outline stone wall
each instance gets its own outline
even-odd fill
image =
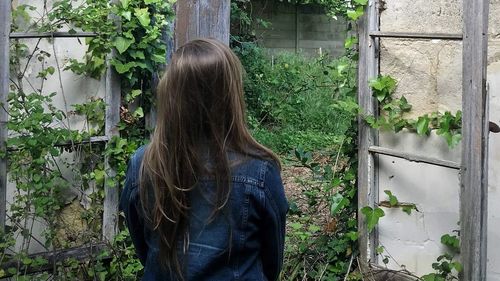
[[[440,236],[459,228],[459,175],[457,171],[428,165],[414,163],[389,157],[380,157],[379,176],[379,196],[381,201],[387,199],[383,191],[389,189],[402,201],[416,203],[420,211],[409,216],[400,211],[385,209],[387,215],[381,221],[379,230],[380,242],[394,259],[389,264],[390,268],[399,269],[404,265],[407,269],[420,275],[433,272],[431,265],[445,249],[440,242]],[[414,40],[382,39],[381,44],[381,73],[391,75],[399,81],[397,96],[404,95],[414,107],[409,117],[414,117],[434,111],[461,110],[462,82],[462,44],[458,42],[439,40]],[[381,14],[380,31],[403,32],[450,33],[462,33],[462,0],[385,0]],[[489,170],[488,265],[488,281],[496,281],[500,280],[500,232],[500,177],[497,173],[500,169],[500,134],[490,134]],[[500,0],[490,0],[488,79],[490,101],[490,121],[500,123]],[[421,138],[404,132],[400,134],[381,134],[380,145],[418,154],[460,162],[460,148],[450,150],[440,138],[433,134],[427,138]]]

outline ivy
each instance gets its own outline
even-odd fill
[[[381,208],[377,207],[373,208],[368,206],[366,206],[361,209],[361,213],[366,217],[367,227],[368,233],[371,233],[379,221],[379,219],[385,216],[385,213]]]
[[[460,143],[461,137],[461,111],[458,111],[454,114],[448,111],[443,113],[439,112],[434,112],[417,117],[417,119],[409,119],[404,116],[411,111],[412,107],[404,96],[398,98],[392,97],[397,87],[397,81],[391,77],[382,75],[375,79],[370,80],[369,84],[372,90],[374,97],[379,101],[380,116],[376,118],[373,116],[364,116],[365,121],[373,128],[393,131],[397,133],[404,129],[414,132],[422,136],[429,135],[432,130],[436,130],[436,134],[444,138],[450,148],[454,148]]]
[[[35,12],[34,6],[20,5],[13,8],[12,31],[52,32],[65,29],[72,34],[82,31],[93,32],[97,36],[85,38],[86,51],[83,59],[71,58],[61,66],[54,50],[43,50],[40,38],[32,47],[17,40],[11,40],[10,62],[12,77],[8,99],[9,113],[7,151],[0,152],[8,157],[9,180],[15,183],[14,201],[10,206],[8,229],[0,237],[1,263],[17,259],[17,266],[0,271],[0,278],[12,274],[16,280],[49,280],[48,272],[26,276],[26,268],[40,266],[49,262],[38,257],[28,256],[28,250],[33,243],[40,243],[47,251],[69,247],[78,243],[93,243],[101,239],[101,220],[104,195],[104,180],[109,172],[104,165],[104,156],[108,156],[116,175],[107,179],[110,185],[123,181],[129,156],[144,143],[148,133],[145,123],[145,117],[152,102],[152,82],[165,63],[167,55],[164,41],[168,34],[167,30],[173,16],[172,1],[146,0],[123,0],[114,5],[105,0],[87,0],[81,1],[63,0],[55,1],[51,6],[44,0],[42,10]],[[60,92],[46,93],[45,80],[61,79],[61,71],[71,71],[78,75],[100,79],[106,70],[109,62],[121,76],[123,94],[119,127],[121,135],[110,140],[108,145],[87,143],[91,136],[103,136],[106,110],[105,100],[98,97],[90,97],[84,104],[64,105],[64,111],[54,105],[55,95],[65,95],[61,81]],[[109,251],[98,256],[95,260],[85,263],[70,259],[54,264],[50,278],[57,280],[77,280],[88,278],[99,280],[138,280],[142,271],[142,267],[136,257],[127,231],[121,233],[108,246]],[[88,231],[77,241],[64,241],[59,232],[64,226],[60,216],[64,212],[69,192],[76,192],[87,205],[76,217],[86,224]],[[32,233],[35,219],[46,225],[41,241]],[[33,76],[37,83],[33,83],[26,73],[29,64],[40,63],[40,71]],[[82,130],[72,128],[72,118],[86,121]],[[57,65],[47,65],[48,58],[55,58]],[[114,49],[116,56],[110,61],[110,55]],[[40,15],[36,19],[30,15]]]

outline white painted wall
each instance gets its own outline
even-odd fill
[[[386,215],[379,224],[379,241],[393,258],[389,264],[389,268],[398,269],[403,265],[409,270],[419,275],[433,272],[431,265],[444,250],[440,242],[440,236],[459,228],[459,176],[457,171],[425,164],[411,163],[404,160],[383,156],[379,163],[379,200],[387,200],[384,190],[389,189],[402,201],[416,203],[420,212],[408,215],[399,210],[385,208]],[[405,95],[415,108],[409,117],[413,117],[434,111],[457,110],[461,108],[461,64],[462,56],[461,43],[438,40],[427,41],[386,39],[381,41],[381,73],[394,76],[399,82],[397,95]],[[422,32],[461,33],[462,23],[461,19],[462,0],[385,0],[385,8],[381,16],[381,30],[396,32]],[[488,281],[500,281],[500,177],[500,134],[490,134],[489,168],[488,265]],[[490,101],[490,120],[500,125],[500,0],[490,0],[490,40],[488,66],[488,78]],[[383,133],[380,138],[380,145],[417,154],[460,162],[460,149],[449,150],[443,140],[434,134],[427,138],[422,138],[405,132],[396,135]]]

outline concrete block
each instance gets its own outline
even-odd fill
[[[409,118],[414,118],[430,112],[441,111],[450,111],[454,112],[461,109],[461,104],[462,84],[461,80],[462,74],[462,43],[439,40],[408,40],[386,39],[381,41],[381,73],[384,75],[390,75],[398,81],[398,87],[395,95],[399,97],[404,95],[413,106],[412,110],[408,115]]]
[[[413,211],[411,215],[408,215],[398,208],[383,208],[386,214],[379,222],[379,242],[394,259],[390,259],[389,268],[397,270],[402,266],[418,275],[422,275],[432,272],[432,263],[446,250],[440,242],[441,236],[459,228],[457,224],[459,217],[459,176],[457,170],[420,163],[410,162],[406,160],[388,156],[379,156],[379,191],[378,196],[380,201],[389,200],[383,190],[389,190],[397,197],[400,202],[413,203],[417,205],[418,212]],[[460,148],[449,149],[442,138],[433,133],[424,138],[409,132],[404,131],[398,134],[383,132],[380,136],[380,145],[403,152],[453,161],[460,161]]]
[[[489,150],[488,197],[488,281],[496,281],[500,280],[500,252],[497,250],[500,249],[500,218],[500,138],[500,134],[496,134],[490,133],[489,140]],[[489,119],[495,123],[500,124],[500,55],[500,40],[496,40],[490,45],[490,49],[496,49],[492,56],[497,57],[488,65],[489,103]]]
[[[385,0],[384,9],[381,14],[381,21],[380,28],[382,31],[401,32],[423,32],[454,33],[462,33],[462,0],[435,0],[431,1],[427,0]]]

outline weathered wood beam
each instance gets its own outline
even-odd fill
[[[377,131],[373,129],[360,117],[359,119],[358,146],[358,220],[359,245],[360,255],[360,262],[365,263],[369,261],[376,262],[375,248],[377,243],[377,231],[376,229],[370,233],[367,228],[367,223],[365,218],[361,213],[361,208],[368,206],[374,207],[378,197],[377,179],[375,162],[377,157],[369,152],[369,147],[378,145],[378,136]],[[377,116],[378,112],[378,105],[376,99],[372,96],[372,92],[369,86],[369,80],[377,77],[379,70],[379,50],[378,46],[379,42],[378,38],[370,37],[370,32],[379,30],[378,0],[370,0],[360,21],[359,26],[359,55],[358,90],[358,101],[359,105],[365,114]]]
[[[214,38],[226,44],[229,44],[230,22],[230,0],[178,0],[176,6],[176,12],[175,35],[174,40],[176,49],[191,40],[198,38],[204,38],[209,37]]]
[[[105,169],[106,173],[105,182],[105,193],[103,211],[103,238],[108,241],[112,241],[118,231],[119,211],[119,196],[120,192],[119,187],[119,182],[114,179],[117,174],[115,170],[110,164],[110,160],[108,156],[105,156]],[[105,131],[105,135],[110,141],[114,136],[119,136],[118,125],[120,118],[121,92],[121,84],[119,75],[110,63],[111,59],[116,55],[116,51],[114,48],[107,59],[108,67],[106,73],[106,91],[105,95],[106,109]],[[118,27],[116,28],[121,28],[119,18],[113,15],[110,15],[110,20],[114,21]],[[116,3],[118,0],[111,0],[110,3]]]
[[[433,33],[418,33],[396,32],[386,32],[374,31],[369,34],[373,37],[386,38],[409,39],[414,39],[435,40],[433,39],[442,40],[456,40],[460,41],[464,38],[462,34],[455,34]]]
[[[486,87],[487,69],[488,35],[489,0],[468,0],[463,2],[464,39],[463,44],[463,84],[462,107],[463,115],[462,120],[462,160],[460,194],[461,257],[463,268],[461,275],[461,281],[480,281],[487,280],[486,274],[487,256],[487,212],[488,190],[488,134],[489,130],[488,113],[488,97]]]
[[[411,162],[424,163],[453,169],[460,170],[460,164],[452,161],[445,160],[429,157],[417,155],[403,152],[387,148],[375,146],[368,147],[370,152],[394,157],[407,160]]]
[[[0,265],[0,269],[4,270],[4,274],[1,278],[6,278],[12,276],[8,271],[9,268],[17,268],[19,264],[21,266],[19,270],[28,274],[32,274],[51,270],[54,265],[69,259],[73,259],[82,262],[95,258],[108,248],[105,243],[97,243],[99,244],[86,245],[79,247],[33,254],[29,255],[30,259],[40,258],[48,262],[47,263],[39,266],[26,265],[21,261],[15,259],[5,262]]]
[[[9,42],[10,38],[9,38],[11,22],[11,1],[0,1],[0,104],[2,108],[0,110],[0,152],[6,152],[7,125],[8,117],[8,106],[7,99],[9,92]],[[3,232],[5,228],[6,212],[7,171],[7,164],[6,153],[4,157],[0,158],[0,232]]]

